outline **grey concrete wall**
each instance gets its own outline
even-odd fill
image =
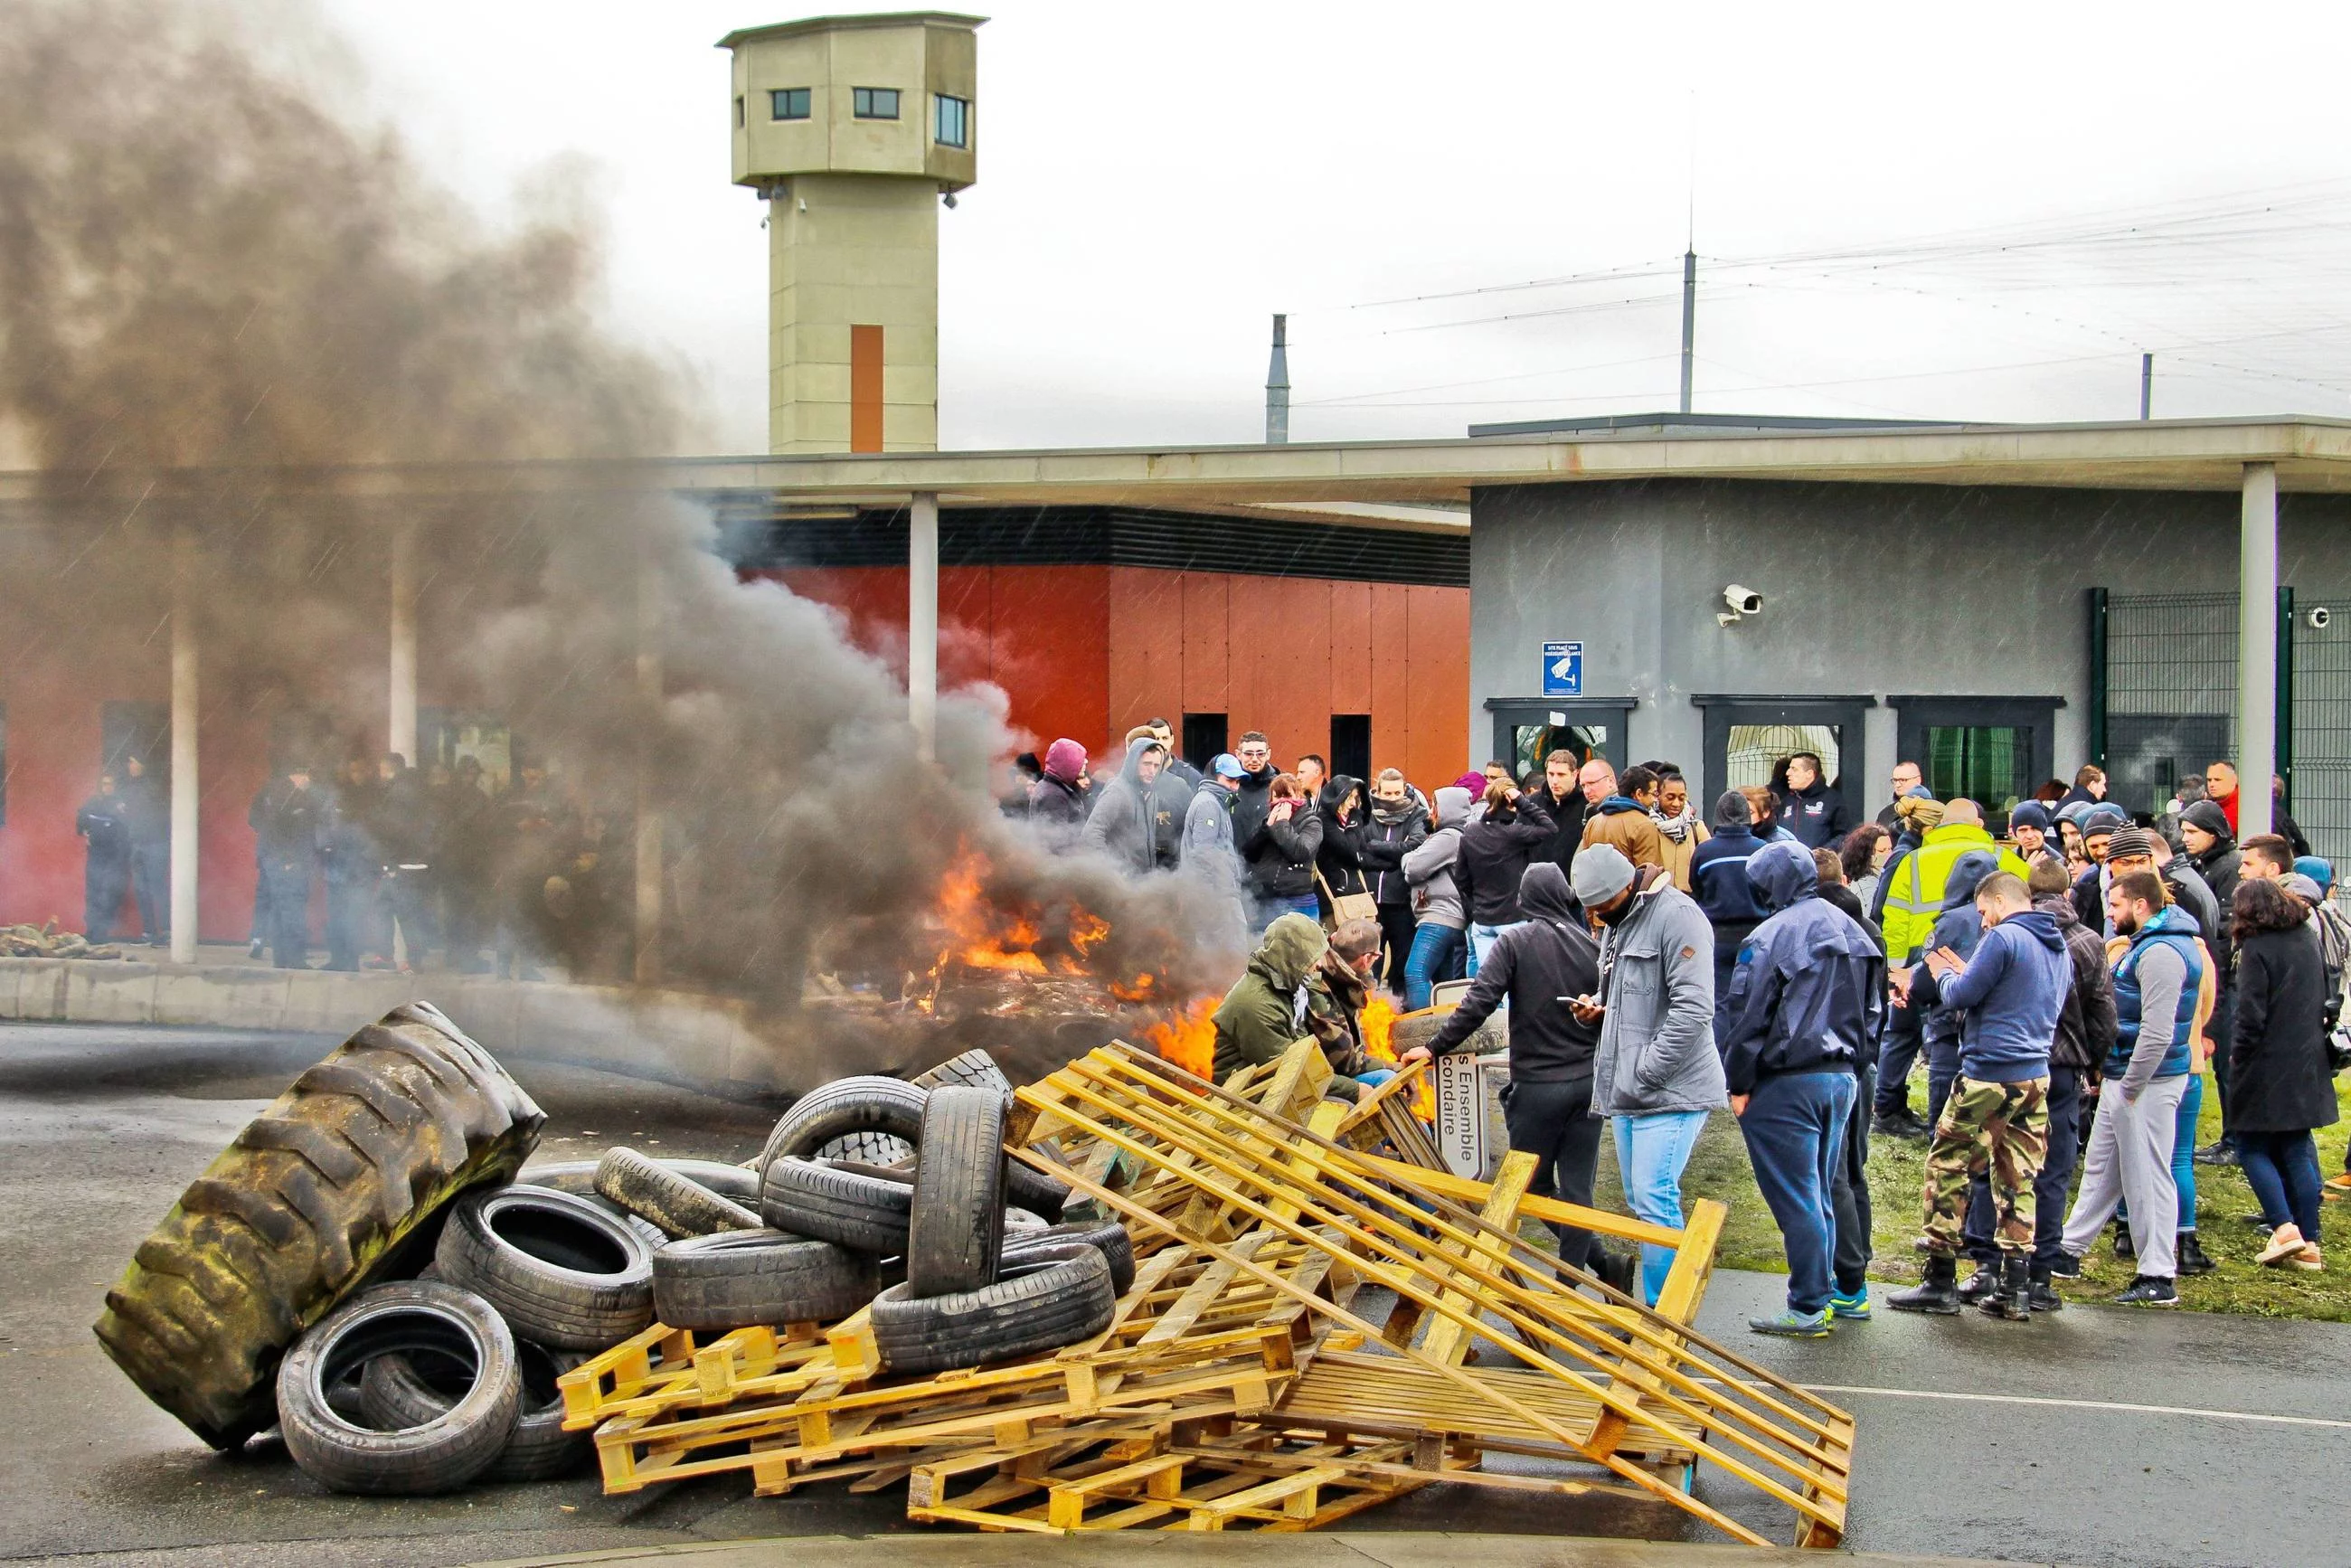
[[[1634,697],[1633,749],[1702,766],[1702,720],[1690,694],[2059,696],[2055,764],[2068,777],[2084,757],[2090,691],[2086,589],[2100,585],[2118,593],[2234,591],[2237,584],[2238,496],[2230,494],[1696,480],[1604,482],[1479,490],[1473,503],[1470,757],[1487,756],[1492,737],[1486,699],[1537,694],[1541,642],[1566,637],[1583,641],[1587,695]],[[2339,582],[2351,554],[2351,497],[2287,497],[2282,507],[2280,570],[2283,581]],[[1893,715],[1881,708],[1870,716],[1865,810],[1883,805],[1895,740]],[[1734,581],[1765,595],[1765,612],[1727,628],[1716,622],[1723,589]]]

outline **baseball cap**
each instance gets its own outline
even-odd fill
[[[1210,768],[1213,773],[1223,778],[1235,779],[1244,777],[1245,771],[1236,756],[1230,753],[1219,753],[1211,760]]]

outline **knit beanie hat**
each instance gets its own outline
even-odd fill
[[[2052,820],[2047,807],[2039,801],[2025,800],[2014,807],[2010,815],[2010,826],[2011,831],[2020,827],[2032,827],[2045,833],[2052,828]]]
[[[2084,816],[2080,822],[2080,831],[2085,839],[2101,834],[2112,833],[2129,825],[2129,816],[2120,807],[2110,804],[2100,804]]]
[[[1633,883],[1635,873],[1632,862],[1614,844],[1597,843],[1585,848],[1575,855],[1571,873],[1571,888],[1579,902],[1589,909],[1606,904]]]
[[[2154,857],[2156,849],[2156,836],[2151,831],[2134,827],[2124,827],[2112,831],[2108,848],[2108,860]]]
[[[2295,858],[2293,866],[2294,873],[2309,877],[2323,890],[2332,889],[2333,874],[2331,864],[2321,856],[2309,855]]]

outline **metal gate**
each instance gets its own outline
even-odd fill
[[[2235,755],[2239,608],[2233,594],[2112,596],[2105,601],[2104,676],[2105,759],[2113,799],[2135,812],[2159,812],[2182,778]],[[2292,696],[2279,705],[2278,758],[2289,785],[2290,811],[2318,853],[2339,865],[2351,863],[2351,593],[2287,588],[2280,591],[2280,684]]]

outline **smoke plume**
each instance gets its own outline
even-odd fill
[[[194,524],[206,713],[262,714],[290,704],[335,714],[352,736],[381,733],[386,531],[402,519],[423,527],[426,698],[502,715],[604,826],[607,865],[626,858],[641,781],[663,818],[677,918],[664,957],[672,977],[789,1007],[811,952],[849,953],[875,973],[922,967],[937,953],[926,923],[943,877],[968,851],[985,860],[987,897],[1010,914],[1089,909],[1112,925],[1092,960],[1108,979],[1159,971],[1180,993],[1207,983],[1235,936],[1228,915],[1180,878],[1132,883],[1094,863],[1046,856],[975,787],[1015,748],[997,692],[948,693],[940,703],[938,768],[918,762],[895,679],[844,640],[834,615],[770,582],[745,583],[716,553],[710,519],[616,462],[687,450],[699,429],[693,393],[669,366],[601,325],[599,222],[577,203],[545,194],[493,225],[434,185],[393,133],[346,120],[315,63],[338,52],[322,22],[298,4],[249,8],[222,0],[19,0],[0,39],[0,450],[47,476],[46,528],[8,547],[28,644],[99,625],[148,639],[169,594],[172,527]],[[453,469],[437,501],[371,497],[351,465],[571,465],[567,468]],[[638,695],[639,592],[648,583],[660,631],[661,695]],[[606,929],[626,944],[627,877]]]

